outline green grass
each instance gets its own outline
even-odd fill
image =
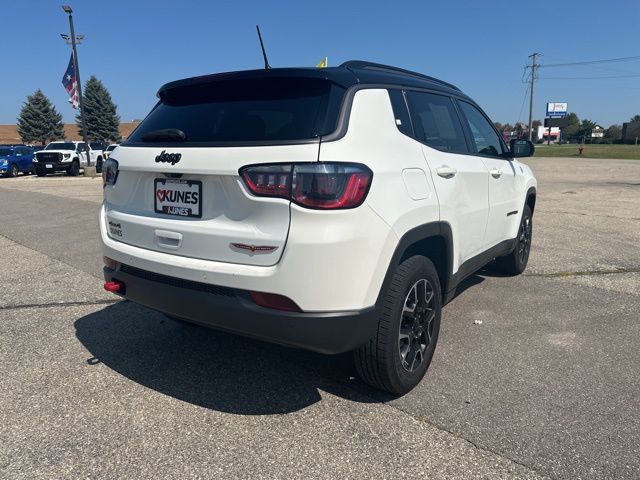
[[[584,144],[583,157],[586,158],[619,159],[631,159],[640,160],[640,145],[628,145]],[[535,145],[535,157],[579,157],[577,144],[553,145],[540,144],[542,145]]]

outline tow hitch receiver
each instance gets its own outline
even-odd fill
[[[116,280],[112,280],[114,281],[109,281],[104,283],[104,289],[107,291],[114,293],[119,293],[123,294],[125,290],[125,285],[123,282]]]

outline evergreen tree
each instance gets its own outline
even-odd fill
[[[87,137],[89,141],[101,141],[105,140],[116,141],[121,138],[119,128],[120,119],[116,112],[116,105],[114,104],[108,91],[101,81],[94,76],[91,76],[86,83],[83,92],[83,115],[86,126]],[[82,134],[82,119],[77,114],[76,121],[79,133]]]
[[[33,95],[28,96],[21,110],[17,120],[18,132],[21,138],[24,143],[33,143],[38,142],[44,145],[50,141],[58,139],[64,138],[64,132],[61,114],[57,112],[55,108],[39,88]]]

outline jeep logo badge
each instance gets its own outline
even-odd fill
[[[172,165],[174,165],[179,162],[181,158],[181,154],[179,153],[167,153],[164,149],[159,155],[155,157],[155,162],[158,163],[162,162],[163,163],[169,163]]]

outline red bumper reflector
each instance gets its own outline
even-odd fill
[[[301,312],[301,309],[290,299],[282,295],[258,292],[250,292],[250,295],[253,301],[259,306],[272,309],[284,311]]]
[[[117,292],[123,290],[124,290],[124,285],[122,282],[116,281],[110,281],[104,283],[104,288],[106,291],[113,292]]]

